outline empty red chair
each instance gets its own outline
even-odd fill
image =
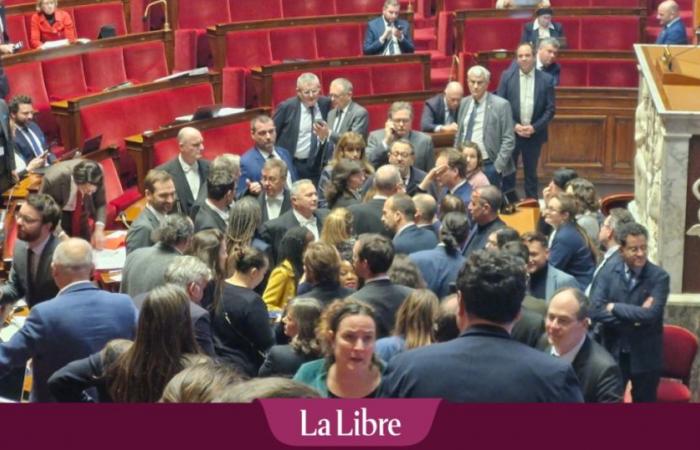
[[[411,102],[413,110],[412,121],[412,129],[416,130],[420,130],[420,125],[423,109],[425,105],[425,101],[415,101]]]
[[[153,163],[154,167],[158,166],[167,162],[171,160],[176,157],[179,153],[179,147],[175,138],[168,139],[154,143],[153,159]],[[206,145],[205,150],[206,152]]]
[[[296,80],[302,72],[295,71],[290,72],[282,72],[274,73],[272,80],[271,105],[262,105],[265,106],[275,106],[290,97],[296,95]]]
[[[230,22],[229,0],[180,0],[178,3],[178,29],[204,29],[209,26],[212,26],[218,23],[225,23]]]
[[[274,29],[270,30],[270,43],[272,51],[273,60],[279,61],[296,60],[312,60],[317,59],[316,47],[317,49],[314,27],[290,27],[288,28]]]
[[[638,87],[639,77],[636,61],[632,60],[627,61],[603,60],[591,60],[589,64],[589,86],[627,87]]]
[[[85,72],[85,80],[90,91],[94,92],[98,92],[110,87],[126,82],[127,78],[124,64],[123,55],[121,47],[113,47],[86,53],[82,55],[83,65]]]
[[[698,348],[698,338],[694,333],[682,327],[671,325],[664,325],[663,334],[663,358],[664,362],[662,376],[657,391],[657,402],[688,403],[691,397],[690,384],[690,378],[692,367]]]
[[[202,156],[206,159],[211,160],[224,153],[242,154],[251,147],[250,130],[249,122],[246,121],[228,125],[223,127],[210,128],[202,131],[205,142],[205,149]]]
[[[11,42],[22,42],[25,48],[28,48],[29,38],[28,40],[29,33],[23,15],[19,14],[14,14],[6,16],[6,30]]]
[[[397,63],[370,67],[372,83],[372,90],[373,94],[416,91],[421,91],[427,88],[424,84],[423,67],[420,63]]]
[[[325,0],[281,0],[283,17],[285,18],[296,17],[307,17],[333,15],[335,14],[335,4],[333,1]]]
[[[357,24],[337,24],[335,25],[321,26],[315,27],[318,56],[320,58],[335,58],[362,55],[362,44],[365,25],[358,26]]]
[[[70,56],[50,59],[42,62],[42,67],[48,96],[50,100],[61,100],[73,97],[85,95],[88,93],[87,85],[84,75],[84,70],[80,55]]]
[[[10,90],[7,97],[8,100],[16,95],[22,94],[32,97],[34,109],[39,113],[35,117],[35,119],[49,140],[52,139],[58,135],[58,126],[54,116],[51,114],[48,95],[46,89],[41,63],[37,62],[28,62],[30,63],[17,64],[5,67],[5,72],[8,78]]]
[[[527,21],[523,19],[499,18],[476,18],[466,20],[464,26],[463,49],[468,52],[472,52],[488,51],[498,49],[515,49],[520,40],[523,24]]]
[[[116,35],[120,36],[127,34],[123,6],[121,2],[113,2],[109,3],[102,3],[90,5],[78,6],[74,7],[73,13],[77,35],[82,38],[97,39],[101,28],[106,25],[112,25],[115,29]]]
[[[242,68],[237,68],[225,67],[222,71],[222,102],[224,106],[239,107],[246,107],[246,70]]]
[[[579,49],[581,45],[580,39],[581,27],[580,18],[574,17],[555,17],[554,20],[562,25],[565,37],[564,48],[569,49]],[[591,32],[589,28],[586,32]]]
[[[149,82],[161,77],[168,75],[168,70],[164,44],[162,41],[153,41],[123,47],[123,56],[127,79],[140,83]]]
[[[273,19],[282,18],[282,9],[280,0],[229,0],[230,18],[230,22],[240,22]]]
[[[161,125],[177,117],[189,114],[193,114],[196,109],[200,106],[210,105],[214,104],[214,95],[212,86],[208,83],[200,83],[194,85],[176,88],[163,92],[164,102],[167,103],[170,111],[170,117],[164,122],[157,124]]]
[[[336,0],[336,14],[343,14],[378,13],[383,9],[384,0]]]
[[[327,93],[332,81],[337,78],[347,78],[353,85],[353,96],[357,96],[372,95],[372,87],[370,71],[368,67],[344,67],[342,68],[325,69],[320,73],[321,83]]]
[[[493,8],[494,2],[491,0],[444,0],[444,7],[443,11],[455,11],[469,9],[488,9]]]
[[[265,30],[253,30],[227,33],[226,38],[226,46],[227,52],[226,65],[230,67],[254,67],[269,64],[273,61],[269,32]]]
[[[383,129],[386,123],[388,110],[390,105],[383,103],[377,104],[362,104],[367,109],[369,118],[368,124],[368,128],[370,131],[378,129]]]
[[[135,186],[124,192],[114,161],[110,157],[99,162],[102,168],[103,172],[105,192],[105,197],[107,204],[106,218],[107,222],[105,225],[109,229],[113,225],[118,214],[137,200],[140,196],[138,190]]]
[[[581,44],[579,48],[589,50],[633,50],[633,44],[641,41],[638,18],[634,17],[625,17],[621,16],[609,17],[595,16],[597,17],[581,17]]]
[[[488,65],[488,69],[491,74],[489,88],[488,86],[489,91],[495,91],[497,87],[503,72],[512,64],[513,60],[508,58],[502,59],[493,59],[489,60]]]
[[[560,84],[563,87],[583,87],[588,86],[588,62],[583,60],[560,60],[559,62],[561,67]]]
[[[123,140],[125,136],[129,136],[142,131],[148,128],[143,128],[137,123],[145,119],[141,114],[146,115],[148,111],[141,111],[134,109],[132,104],[131,99],[120,99],[107,102],[102,102],[82,107],[80,111],[81,126],[82,136],[87,138],[93,136],[102,135],[102,146],[107,147],[113,145],[123,149]]]

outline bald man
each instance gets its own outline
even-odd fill
[[[175,185],[180,211],[187,215],[194,215],[193,208],[197,205],[201,204],[207,199],[207,191],[206,180],[208,176],[210,163],[202,158],[202,153],[204,149],[204,140],[200,131],[192,127],[184,127],[179,132],[177,138],[180,153],[177,157],[157,168],[168,172],[172,177]]]
[[[680,13],[678,4],[672,0],[668,0],[659,4],[657,11],[657,18],[662,28],[660,33],[655,42],[656,44],[671,45],[687,45],[688,41],[685,27],[680,18]]]
[[[421,130],[425,132],[445,132],[449,131],[456,132],[458,127],[457,120],[459,113],[459,107],[464,93],[462,85],[459,82],[453,81],[448,83],[443,93],[437,95],[426,100],[421,119]]]

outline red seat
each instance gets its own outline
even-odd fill
[[[497,89],[502,73],[511,65],[512,61],[511,59],[494,59],[489,61],[488,65],[488,69],[491,74],[489,88],[488,86],[489,91],[494,91]]]
[[[400,63],[396,64],[389,64],[370,67],[372,82],[372,94],[401,92],[422,91],[428,88],[424,85],[423,66],[419,63]],[[401,73],[401,77],[396,75]]]
[[[470,52],[488,51],[498,49],[514,49],[519,44],[523,24],[527,21],[523,19],[496,18],[476,18],[466,20],[464,27],[463,50]]]
[[[37,62],[27,62],[29,63],[18,64],[6,67],[5,72],[8,78],[9,85],[10,89],[7,98],[10,99],[16,95],[21,94],[31,96],[34,108],[37,112],[35,119],[49,140],[56,138],[58,135],[58,125],[54,116],[51,114],[48,96],[41,63]]]
[[[272,51],[273,60],[279,61],[296,60],[313,60],[318,58],[316,51],[317,48],[314,27],[290,27],[288,28],[274,29],[270,30],[270,44]]]
[[[250,136],[250,130],[249,121],[231,124],[223,127],[210,128],[202,131],[205,142],[205,149],[202,156],[206,159],[211,160],[224,153],[230,153],[242,155],[245,151],[251,147],[252,143]]]
[[[308,17],[330,15],[335,15],[335,5],[333,1],[325,0],[281,0],[283,17],[285,18],[296,17]]]
[[[168,70],[164,44],[162,41],[152,41],[123,47],[123,56],[127,79],[140,83],[152,81],[168,74]]]
[[[204,29],[209,26],[212,26],[218,23],[225,23],[230,22],[229,0],[180,0],[178,3],[178,29]]]
[[[116,169],[114,162],[111,158],[106,158],[98,163],[102,166],[104,181],[106,203],[107,201],[106,227],[109,229],[113,225],[118,214],[132,203],[137,200],[140,196],[136,187],[131,188],[125,193],[122,186],[119,175]]]
[[[353,85],[353,96],[357,96],[372,95],[372,87],[370,71],[367,67],[347,67],[345,68],[334,68],[324,69],[320,75],[322,86],[329,87],[331,82],[335,79],[340,77],[348,79]]]
[[[127,34],[123,6],[121,2],[113,2],[109,3],[104,3],[74,7],[73,13],[77,35],[80,37],[91,39],[97,39],[102,26],[109,25],[114,26],[116,34],[119,36]]]
[[[269,32],[265,30],[255,30],[253,31],[244,31],[227,33],[226,38],[226,50],[227,52],[226,65],[230,67],[244,67],[248,68],[270,64],[273,60],[270,42]]]
[[[174,137],[170,139],[161,141],[154,143],[153,159],[153,163],[154,167],[158,166],[167,162],[171,160],[176,157],[179,153],[179,147],[176,139]],[[206,151],[206,145],[205,148]]]
[[[364,25],[350,24],[337,24],[339,25],[319,26],[315,28],[316,40],[318,47],[318,58],[336,58],[350,56],[362,56],[362,46],[364,29]],[[331,40],[328,36],[334,36]]]
[[[581,44],[579,48],[589,50],[627,50],[631,51],[634,43],[641,42],[638,17],[607,17],[597,16],[595,17],[581,17]]]
[[[579,49],[581,45],[581,28],[580,19],[577,17],[561,17],[554,20],[562,25],[566,39],[565,46],[566,49]]]
[[[29,40],[29,33],[27,28],[25,24],[25,20],[22,14],[13,14],[6,17],[7,34],[12,42],[22,42],[25,48],[28,48]]]
[[[213,89],[210,83],[200,83],[195,85],[171,89],[163,92],[164,102],[168,104],[168,108],[170,111],[170,117],[165,121],[156,125],[161,125],[172,120],[176,117],[191,114],[200,106],[211,105],[215,103]]]
[[[444,0],[444,7],[443,11],[455,11],[467,9],[488,9],[493,8],[494,2],[491,0]]]
[[[590,60],[589,65],[589,86],[627,87],[638,87],[639,77],[636,61],[632,60],[626,61],[604,60]]]
[[[282,18],[282,9],[280,0],[255,0],[229,0],[230,20],[232,22],[253,21],[271,19]]]
[[[692,367],[698,348],[698,338],[694,333],[682,327],[671,325],[664,325],[663,332],[663,357],[664,361],[662,375],[657,391],[657,402],[689,402],[691,395],[689,387]]]
[[[588,86],[588,62],[581,60],[560,60],[559,62],[561,66],[560,85],[564,87],[583,87]]]
[[[370,130],[383,129],[385,125],[387,119],[387,115],[388,109],[390,105],[385,103],[376,104],[362,105],[367,109],[369,118],[368,123],[368,129]]]
[[[336,14],[348,14],[371,13],[377,13],[383,9],[384,0],[336,0]]]
[[[246,107],[246,70],[242,68],[238,68],[224,67],[222,71],[222,102],[225,106],[238,107]]]
[[[61,100],[73,97],[85,95],[88,93],[87,85],[84,75],[84,69],[80,55],[74,55],[65,57],[50,59],[42,62],[42,66],[47,94],[50,100]]]
[[[83,54],[82,56],[85,73],[85,80],[90,91],[98,92],[110,87],[126,82],[127,78],[124,64],[123,55],[121,47],[113,47],[90,52]]]
[[[272,105],[264,105],[267,106],[276,106],[286,99],[294,95],[296,91],[296,80],[302,72],[294,71],[289,72],[278,72],[273,74],[272,83],[272,94],[271,92]],[[318,76],[318,71],[315,72]]]

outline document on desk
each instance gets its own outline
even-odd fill
[[[93,250],[93,254],[95,263],[95,270],[108,270],[121,269],[125,266],[126,252],[126,247],[119,247],[121,248],[113,249]]]

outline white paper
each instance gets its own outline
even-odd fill
[[[93,250],[94,261],[96,270],[108,270],[121,269],[125,266],[126,252],[126,247],[120,247],[119,249],[113,250],[108,249],[98,250]]]
[[[57,48],[69,45],[69,43],[68,39],[62,39],[60,40],[48,41],[43,43],[41,47],[42,49],[46,50],[50,49]]]

